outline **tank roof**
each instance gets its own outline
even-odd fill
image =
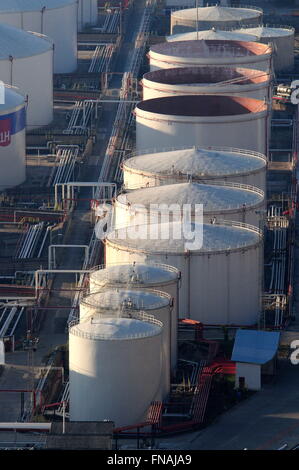
[[[270,80],[269,74],[263,71],[239,67],[234,68],[223,66],[224,67],[210,66],[204,66],[200,67],[193,67],[171,68],[160,69],[144,74],[143,79],[158,83],[173,85],[203,84],[205,86],[217,84],[224,82],[223,85],[227,86],[227,81],[234,80],[233,85],[246,85],[254,83],[263,83]]]
[[[252,35],[258,38],[276,37],[294,35],[295,29],[291,26],[285,26],[283,25],[278,27],[276,26],[269,26],[261,25],[261,26],[249,28],[241,28],[237,30],[233,31],[241,34],[245,34]]]
[[[90,294],[83,299],[81,303],[90,307],[94,307],[100,311],[104,310],[113,311],[120,313],[122,309],[132,309],[145,310],[161,308],[169,305],[170,300],[167,294],[165,294],[159,291],[146,290],[120,289],[119,288],[111,289],[103,287],[105,288],[99,290],[99,292]]]
[[[65,5],[75,3],[76,0],[0,0],[0,14],[6,12],[10,13],[24,11],[30,11],[41,10],[44,6],[47,9],[54,9],[59,8]]]
[[[102,317],[100,316],[90,322],[84,322],[76,324],[70,328],[70,333],[76,335],[85,337],[89,339],[118,340],[155,336],[161,333],[161,326],[157,323],[148,322],[134,319],[111,317]]]
[[[199,7],[198,10],[199,21],[240,21],[246,19],[254,18],[257,16],[261,16],[262,12],[260,8],[255,7],[249,8],[242,8],[224,7],[216,5],[216,6],[203,7]],[[196,8],[187,9],[179,10],[173,13],[173,17],[185,19],[196,20],[197,15]]]
[[[147,153],[142,155],[138,155],[125,161],[124,166],[137,171],[143,171],[150,174],[173,175],[193,175],[194,177],[209,176],[222,176],[245,173],[265,168],[266,164],[265,156],[256,152],[249,153],[238,151],[233,151],[230,149],[206,149],[193,147],[192,148],[164,151],[156,153]]]
[[[126,284],[130,285],[141,285],[158,284],[178,279],[178,272],[174,268],[162,265],[156,265],[148,263],[147,264],[137,263],[123,263],[125,264],[109,265],[102,269],[93,272],[90,276],[95,283],[105,281],[118,283],[122,285]]]
[[[41,54],[53,48],[53,44],[50,39],[45,36],[36,33],[24,31],[20,29],[6,24],[0,23],[0,59],[8,59],[10,55],[14,58],[22,58],[31,56]]]
[[[166,41],[171,42],[181,41],[196,40],[225,40],[223,41],[231,40],[247,42],[253,41],[257,41],[257,37],[258,36],[254,37],[254,33],[248,34],[238,31],[233,31],[217,30],[214,28],[202,31],[195,32],[197,31],[190,32],[171,35],[166,37]]]
[[[216,95],[187,95],[185,96],[173,96],[151,99],[139,102],[136,107],[136,113],[139,110],[156,114],[176,116],[212,117],[231,116],[238,116],[247,114],[263,112],[267,110],[267,104],[263,101],[251,98]]]
[[[146,206],[153,204],[165,204],[169,205],[175,203],[181,206],[185,204],[203,204],[203,208],[204,212],[208,212],[218,210],[228,210],[241,208],[245,205],[248,207],[260,204],[264,199],[262,191],[252,188],[239,187],[242,185],[231,186],[225,185],[212,185],[187,182],[139,189],[118,196],[117,201],[122,204],[134,204],[137,209],[139,204]]]
[[[12,109],[25,104],[25,100],[24,96],[20,93],[19,94],[18,89],[17,89],[13,87],[5,86],[5,92],[4,90],[5,95],[4,102],[3,104],[0,104],[0,113],[7,110]]]
[[[149,253],[174,253],[183,255],[187,249],[200,254],[213,253],[220,251],[231,251],[237,249],[254,246],[261,240],[259,230],[254,227],[239,223],[221,221],[220,223],[210,224],[203,223],[203,243],[200,249],[192,248],[192,240],[188,241],[184,237],[176,238],[173,234],[174,230],[179,231],[182,229],[180,222],[174,222],[130,227],[122,228],[108,234],[107,238],[108,242],[124,249],[129,249],[133,251]],[[150,234],[151,229],[155,233],[164,235],[169,230],[170,236],[163,238],[159,235],[157,239],[151,239]],[[192,231],[196,233],[200,236],[201,228],[198,224],[192,222]],[[143,239],[140,238],[136,239],[136,232],[144,230],[148,236]],[[188,243],[188,248],[185,247]]]
[[[183,41],[167,42],[161,43],[151,46],[149,54],[157,54],[174,58],[182,57],[187,59],[190,58],[209,58],[213,57],[217,58],[234,57],[257,56],[271,53],[271,47],[266,44],[250,41],[251,42],[241,41],[201,40],[190,40],[188,41]]]

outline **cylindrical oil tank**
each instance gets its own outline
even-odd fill
[[[253,325],[258,321],[261,308],[262,280],[263,266],[263,240],[260,230],[256,227],[236,222],[222,222],[191,226],[195,239],[190,238],[186,241],[187,235],[179,236],[178,230],[182,232],[183,225],[178,222],[172,222],[168,224],[137,226],[117,230],[108,234],[105,247],[107,263],[143,261],[166,262],[176,267],[181,271],[180,317],[188,317],[206,324],[222,324]],[[169,230],[169,237],[164,236]],[[201,235],[202,233],[202,244],[200,249]],[[150,236],[155,233],[155,239]],[[140,238],[135,235],[140,233]]]
[[[142,322],[140,319],[108,317],[106,316],[71,326],[69,331],[70,421],[101,421],[106,419],[114,421],[116,427],[134,424],[145,421],[148,408],[153,400],[161,399],[160,387],[162,368],[162,324],[158,320],[145,316]]]
[[[27,32],[4,24],[0,24],[0,79],[10,85],[18,87],[23,94],[28,97],[27,116],[27,129],[40,127],[49,124],[53,118],[53,43],[47,37],[34,33]]]
[[[206,30],[215,27],[222,30],[241,27],[245,25],[259,25],[262,21],[263,12],[260,8],[254,7],[238,8],[217,6],[211,6],[201,7],[197,9],[193,8],[174,11],[171,14],[171,34],[183,33],[184,32],[195,31],[198,23],[198,30]]]
[[[25,157],[26,153],[25,132],[26,118],[25,101],[24,96],[14,89],[6,85],[3,90],[2,85],[0,90],[1,98],[0,111],[0,151],[1,161],[0,184],[0,190],[15,186],[24,182],[26,175],[26,164]]]
[[[46,35],[53,40],[55,48],[54,57],[54,73],[65,73],[74,72],[77,67],[77,11],[78,9],[77,0],[0,0],[0,23],[5,23],[27,31],[32,31]],[[39,83],[33,77],[32,82]],[[35,68],[31,70],[38,71]]]
[[[178,306],[180,282],[180,273],[175,267],[163,264],[153,263],[119,263],[115,265],[103,266],[97,268],[90,274],[89,285],[90,293],[94,293],[104,288],[112,288],[146,289],[152,289],[162,291],[170,295],[173,300],[174,318],[178,318]]]
[[[211,182],[220,181],[238,183],[251,185],[259,188],[266,192],[266,175],[267,163],[266,156],[260,153],[228,148],[218,148],[214,147],[206,148],[187,147],[168,150],[154,153],[140,152],[124,161],[123,166],[124,182],[124,186],[127,190],[184,182],[188,182],[192,177],[192,181],[203,182]]]
[[[257,99],[265,99],[269,100],[272,95],[271,78],[268,73],[251,69],[205,66],[207,67],[194,67],[162,69],[146,73],[143,77],[142,81],[143,93],[143,100],[171,96],[195,94],[214,94],[247,97]]]
[[[169,393],[170,387],[170,370],[176,369],[177,353],[177,319],[172,309],[173,301],[169,294],[155,290],[136,290],[128,288],[121,289],[117,288],[113,289],[108,288],[104,288],[99,291],[86,296],[80,303],[80,323],[87,321],[92,317],[104,315],[114,316],[121,316],[122,312],[129,312],[133,314],[136,311],[141,310],[153,316],[163,323],[163,350],[164,354],[163,371],[163,398]]]
[[[78,29],[79,31],[83,31],[86,27],[95,25],[97,24],[98,16],[98,0],[79,0],[78,7]]]
[[[228,41],[226,40],[234,41],[238,41],[249,42],[256,41],[259,39],[253,35],[248,34],[235,31],[230,31],[218,30],[214,27],[210,29],[203,31],[195,31],[184,33],[171,35],[166,37],[166,41],[169,42],[183,41],[192,40],[217,40]]]
[[[150,71],[167,68],[195,66],[220,66],[250,68],[269,72],[272,67],[272,50],[271,45],[254,42],[231,41],[207,40],[167,42],[151,46],[148,56],[150,64]]]
[[[139,225],[149,223],[153,220],[160,222],[168,216],[170,221],[183,218],[184,207],[190,206],[190,218],[195,221],[198,214],[198,205],[202,205],[203,215],[203,220],[207,222],[213,219],[219,220],[224,219],[237,221],[258,226],[261,219],[259,213],[265,209],[265,199],[263,191],[255,187],[231,183],[201,184],[194,182],[186,182],[134,190],[119,195],[114,203],[114,225],[115,229],[133,225]]]
[[[292,26],[281,25],[280,27],[268,25],[254,28],[242,29],[241,33],[251,34],[255,37],[257,37],[259,42],[267,44],[271,43],[273,51],[273,62],[274,70],[277,71],[291,70],[294,66],[294,52],[295,30]]]
[[[248,98],[217,95],[190,95],[186,96],[175,96],[146,100],[138,103],[135,109],[136,117],[136,150],[141,151],[152,148],[154,143],[156,148],[162,149],[179,146],[227,146],[260,152],[267,155],[268,149],[268,121],[269,107],[265,101]]]

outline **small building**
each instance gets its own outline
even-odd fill
[[[280,336],[280,332],[275,332],[239,329],[236,335],[231,360],[236,362],[236,379],[235,377],[236,388],[246,388],[250,390],[260,390],[262,382],[262,375],[274,375],[276,368],[276,359]]]

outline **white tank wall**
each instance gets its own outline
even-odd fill
[[[208,73],[214,74],[218,70],[219,78],[218,82],[208,83],[202,83],[196,80],[196,70],[204,69],[200,67],[194,67],[190,68],[164,69],[162,76],[164,81],[159,81],[159,75],[162,71],[160,70],[151,74],[145,74],[142,79],[143,95],[143,100],[158,98],[169,96],[197,94],[206,94],[249,97],[256,99],[269,99],[272,94],[272,89],[270,81],[270,76],[266,73],[261,83],[254,83],[254,80],[250,83],[243,84],[243,79],[240,83],[228,84],[221,84],[221,70],[218,68],[206,67]],[[175,79],[171,78],[171,83],[167,83],[167,74],[168,70],[171,74],[172,78],[174,74],[183,77],[186,70],[186,78],[185,83],[181,83],[181,79],[175,83]],[[252,70],[247,69],[231,69],[234,70],[243,70],[243,77],[252,75]],[[257,77],[261,72],[253,72]],[[224,75],[228,69],[224,69],[223,71]],[[156,77],[152,76],[156,73]],[[190,72],[190,76],[187,76]]]
[[[272,48],[260,43],[254,42],[230,41],[218,41],[209,40],[205,41],[182,41],[158,44],[152,47],[148,54],[150,71],[168,68],[213,66],[218,67],[239,67],[260,70],[268,73],[272,68]],[[248,50],[255,51],[249,54]],[[204,42],[204,46],[200,45]]]
[[[75,335],[72,327],[69,336],[70,399],[70,421],[100,421],[106,419],[114,421],[116,427],[134,424],[145,420],[147,411],[152,401],[161,398],[159,391],[162,366],[162,334],[150,337],[121,340],[109,340],[89,339]]]
[[[53,40],[55,46],[54,61],[54,73],[67,73],[74,72],[77,67],[77,2],[75,1],[71,4],[64,4],[61,8],[47,9],[42,13],[42,11],[17,11],[6,13],[0,11],[0,22],[8,24],[27,31],[32,31],[44,34]]]
[[[53,119],[53,48],[41,54],[35,55],[30,57],[22,58],[16,58],[11,61],[8,58],[0,60],[0,74],[1,80],[10,85],[18,87],[23,94],[28,95],[27,118],[27,128],[30,129],[36,128],[50,124]]]
[[[137,152],[132,154],[122,164],[124,183],[124,187],[128,190],[178,183],[188,182],[191,174],[193,182],[202,182],[213,183],[220,181],[227,183],[247,184],[259,188],[266,194],[266,178],[267,160],[265,155],[259,153],[225,147],[217,148],[212,146],[208,148],[194,148],[188,146],[184,147],[170,148],[159,151],[155,149],[151,151]]]
[[[253,10],[248,10],[240,8],[236,8],[232,9],[237,13],[240,12],[239,18],[227,19],[229,18],[224,19],[220,13],[220,18],[216,11],[209,19],[203,19],[202,15],[205,15],[205,8],[198,8],[198,30],[206,30],[213,27],[224,30],[241,27],[244,25],[259,25],[262,20],[263,11]],[[175,34],[192,31],[196,30],[197,17],[196,8],[193,8],[192,16],[189,18],[185,18],[181,16],[180,11],[172,12],[171,17],[171,34]],[[244,11],[249,13],[249,17],[247,18],[242,15]],[[217,11],[224,12],[227,10],[219,8]]]
[[[169,304],[155,308],[147,308],[147,306],[142,303],[142,296],[140,299],[140,304],[137,308],[142,308],[143,312],[150,314],[163,323],[163,349],[164,353],[163,366],[163,399],[170,392],[170,370],[175,370],[177,362],[177,317],[170,304],[172,299],[164,293],[157,291],[147,290],[148,293],[151,293],[156,296],[165,296],[169,302]],[[116,306],[107,312],[99,305],[97,309],[96,300],[93,300],[93,294],[80,302],[80,322],[89,322],[91,317],[94,317],[105,314],[117,315],[121,310],[121,302],[119,305],[119,310],[115,310]],[[110,289],[105,288],[103,292]],[[136,295],[138,295],[138,290],[136,290]],[[100,295],[100,291],[96,293]]]
[[[152,110],[159,109],[158,100],[149,100],[142,102],[135,108],[136,116],[136,151],[150,149],[154,144],[157,149],[169,148],[170,142],[173,147],[190,146],[206,147],[211,146],[225,146],[256,151],[268,155],[268,109],[253,113],[216,116],[199,116],[181,115],[175,115],[176,109],[180,107],[180,97],[170,98],[163,98],[159,100],[176,100],[175,112],[172,107],[173,114],[165,114],[149,111],[145,111],[139,107],[145,107]],[[208,100],[203,101],[203,96],[191,95],[185,98],[187,114],[187,106],[193,102],[195,107],[198,103],[202,103],[202,107],[209,106]],[[164,101],[163,110],[167,111],[169,101]],[[255,109],[268,108],[260,101],[260,107]],[[242,100],[242,98],[233,98],[235,99]]]
[[[124,166],[124,184],[127,189],[135,189],[168,184],[174,184],[180,182],[188,181],[189,177],[187,174],[179,176],[175,175],[165,178],[163,175],[159,176],[159,174],[152,175],[143,173],[142,171],[130,171],[129,167]],[[248,184],[263,190],[265,193],[266,187],[266,166],[258,170],[245,174],[234,173],[228,176],[218,175],[212,176],[214,177],[202,175],[203,176],[192,175],[192,180],[198,182],[206,181],[205,182],[221,181],[229,183],[229,182],[241,184]]]
[[[121,277],[116,282],[105,278],[99,279],[96,275],[97,272],[91,273],[89,286],[90,290],[90,293],[95,293],[104,288],[122,288],[142,290],[143,289],[154,289],[166,293],[173,299],[172,316],[172,336],[171,351],[172,349],[171,358],[172,356],[171,363],[172,370],[176,367],[177,359],[177,332],[178,310],[179,295],[180,283],[179,285],[180,274],[177,270],[174,278],[170,280],[167,274],[168,270],[166,269],[165,281],[160,281],[164,267],[160,264],[160,276],[158,282],[153,282],[147,283],[145,278],[144,283],[132,282],[126,282],[124,283]],[[175,272],[175,268],[171,267],[173,272]],[[105,267],[103,271],[106,271]]]
[[[78,7],[78,29],[79,31],[83,31],[85,27],[89,26],[87,25],[93,25],[92,26],[97,24],[98,14],[98,0],[79,0]]]
[[[249,206],[243,208],[227,209],[218,209],[206,211],[205,209],[205,205],[203,205],[203,221],[208,222],[215,217],[218,220],[231,220],[248,224],[259,227],[260,215],[255,212],[265,209],[265,200],[263,199],[260,203],[251,207]],[[150,214],[150,208],[149,204],[146,211],[138,207],[138,204],[135,206],[123,204],[120,200],[116,200],[114,206],[114,215],[115,221],[114,228],[116,229],[136,225],[142,225],[150,223],[150,218],[155,212],[152,208],[151,215]],[[174,216],[170,213],[170,220],[175,220],[178,215]],[[196,220],[194,211],[192,211],[191,217],[194,221]],[[192,201],[193,204],[202,204],[201,200],[195,201],[197,202]],[[156,217],[159,219],[159,211],[156,211]],[[171,203],[176,205],[176,200]],[[162,205],[163,200],[159,201]]]
[[[270,26],[263,26],[260,28],[245,28],[237,31],[241,33],[250,34],[254,37],[258,36],[258,41],[261,43],[267,44],[271,43],[273,48],[273,60],[274,70],[277,71],[291,70],[294,66],[294,61],[295,31],[293,27],[284,26],[278,27],[268,25]]]
[[[1,161],[0,184],[0,191],[4,190],[4,189],[16,186],[24,182],[26,175],[26,163],[25,159],[26,151],[25,132],[26,114],[24,97],[6,87],[5,96],[5,101],[8,102],[7,93],[17,95],[16,100],[19,104],[15,106],[0,105],[0,149]]]
[[[267,163],[265,155],[242,150],[222,148],[197,149],[197,153],[192,157],[193,147],[181,148],[180,147],[159,152],[156,150],[152,153],[147,151],[134,154],[123,163],[123,167],[124,187],[129,190],[178,183],[189,182],[191,174],[193,182],[200,182],[204,181],[210,183],[221,181],[227,183],[247,184],[259,188],[266,194],[266,177]],[[221,160],[226,158],[227,152],[234,157],[232,162],[225,171],[219,170],[219,166],[212,163],[215,159],[213,152],[217,154]],[[155,162],[154,165],[150,165],[150,169],[144,169],[143,163],[136,166],[134,165],[135,157],[140,162],[139,157],[146,157],[145,165],[148,160]],[[205,156],[207,150],[212,153],[207,163],[196,166]],[[168,152],[172,150],[174,151],[173,157],[169,161]],[[189,152],[189,157],[186,164],[185,151]],[[178,167],[177,161],[181,163],[184,162],[182,167]],[[243,165],[245,158],[248,159],[245,168]]]
[[[123,246],[117,244],[117,240],[107,240],[106,241],[106,257],[107,263],[113,263],[121,261],[131,262],[135,261],[142,262],[147,261],[166,262],[178,268],[182,274],[179,315],[182,318],[191,318],[207,324],[227,324],[254,325],[258,320],[261,309],[262,279],[262,242],[259,246],[241,250],[214,254],[204,254],[200,255],[195,252],[183,253],[157,252],[153,251],[144,253],[140,250],[127,249]]]
[[[294,32],[289,35],[277,37],[261,38],[259,42],[268,43],[272,43],[274,48],[273,61],[274,70],[277,72],[289,70],[292,70],[294,66],[294,56],[295,58],[294,49]]]

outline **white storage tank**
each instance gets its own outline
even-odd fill
[[[144,421],[149,407],[152,401],[161,399],[160,386],[162,367],[162,324],[157,320],[140,314],[139,319],[108,317],[99,317],[95,320],[74,325],[69,330],[70,421],[101,421],[106,419],[114,421],[116,427],[135,424]]]
[[[162,395],[164,399],[170,391],[170,370],[176,369],[177,355],[177,318],[174,313],[172,307],[172,298],[164,292],[153,290],[115,289],[111,289],[107,288],[84,297],[80,303],[80,323],[87,321],[92,317],[96,317],[100,315],[121,316],[122,312],[134,314],[135,311],[141,310],[153,316],[163,323],[163,352],[162,389]]]
[[[98,16],[98,0],[79,0],[78,7],[78,29],[79,31],[83,31],[86,27],[93,26],[97,24]]]
[[[127,190],[189,181],[191,177],[193,181],[204,182],[211,182],[220,181],[238,183],[251,185],[259,188],[266,192],[266,173],[267,165],[266,156],[260,153],[243,150],[228,148],[218,148],[214,147],[206,148],[187,147],[162,151],[154,153],[142,152],[138,153],[123,162],[124,186]]]
[[[268,25],[254,28],[242,29],[240,34],[251,34],[255,37],[257,37],[259,42],[267,44],[271,43],[273,50],[273,61],[274,69],[276,72],[292,70],[294,66],[294,60],[295,52],[294,54],[295,38],[295,29],[291,26],[281,25],[280,27]]]
[[[162,291],[170,295],[173,300],[174,313],[177,318],[178,314],[177,308],[179,296],[179,281],[181,276],[179,271],[175,267],[163,264],[153,263],[119,263],[115,265],[103,266],[98,267],[95,271],[90,274],[89,285],[90,293],[94,293],[105,287],[114,288],[147,289],[152,289]]]
[[[264,44],[256,42],[230,41],[204,40],[191,40],[187,41],[167,42],[151,46],[148,56],[150,65],[150,71],[167,68],[195,66],[219,66],[251,68],[268,72],[272,69],[272,50],[271,45]]]
[[[214,27],[210,28],[212,29],[201,31],[194,31],[185,33],[175,34],[166,37],[167,42],[185,41],[192,40],[210,40],[229,41],[227,40],[234,41],[238,41],[249,42],[259,40],[254,35],[246,34],[246,32],[230,31],[219,30]]]
[[[40,127],[51,123],[53,116],[53,42],[48,38],[35,33],[31,33],[23,31],[5,24],[0,24],[0,79],[10,85],[18,87],[23,94],[28,97],[27,118],[27,129]]]
[[[203,208],[203,220],[207,222],[215,218],[218,220],[224,219],[237,221],[253,225],[259,226],[260,218],[260,213],[265,207],[265,199],[263,190],[250,186],[230,183],[202,184],[194,182],[186,182],[140,189],[124,193],[119,195],[114,203],[114,217],[115,221],[114,228],[116,229],[132,225],[151,223],[151,219],[160,222],[168,216],[168,207],[172,208],[169,216],[169,220],[176,220],[183,217],[183,207],[191,204],[191,218],[195,221],[197,215],[196,204],[202,204]]]
[[[135,109],[136,119],[136,150],[141,151],[152,148],[153,144],[157,149],[164,149],[169,147],[170,142],[173,147],[182,146],[227,146],[256,151],[267,155],[269,137],[268,120],[269,108],[266,102],[249,98],[214,95],[189,95],[187,96],[175,96],[146,100],[138,103]]]
[[[180,68],[162,69],[146,73],[143,77],[142,81],[143,93],[143,100],[171,96],[195,94],[216,94],[234,96],[240,96],[258,99],[265,99],[270,100],[272,93],[271,78],[269,74],[265,72],[249,69],[207,66],[205,67],[188,67]]]
[[[245,25],[259,25],[262,21],[263,11],[259,8],[255,7],[237,8],[220,6],[216,5],[217,6],[211,6],[201,7],[197,9],[193,8],[176,11],[171,12],[171,34],[181,33],[196,30],[198,25],[198,30],[206,30],[215,27],[218,29],[228,29],[241,27]]]
[[[160,291],[154,290],[136,290],[128,288],[120,289],[116,289],[104,288],[104,289],[86,296],[80,303],[80,323],[88,321],[92,317],[104,315],[113,316],[121,316],[123,312],[132,313],[141,310],[148,314],[152,315],[157,319],[163,323],[163,348],[164,354],[163,377],[163,399],[169,393],[170,387],[170,369],[174,370],[176,368],[177,356],[177,318],[173,310],[173,300],[170,295]]]
[[[0,157],[1,161],[0,184],[0,190],[16,186],[24,182],[26,175],[26,163],[25,158],[26,154],[25,131],[26,119],[25,100],[23,95],[16,90],[6,85],[1,92],[1,101],[5,103],[0,105]]]
[[[236,222],[223,222],[199,226],[193,224],[192,229],[196,236],[196,242],[203,228],[203,243],[201,249],[196,249],[197,245],[190,241],[186,241],[184,237],[174,237],[174,233],[181,229],[178,222],[153,226],[149,225],[137,228],[145,238],[136,238],[136,227],[121,229],[108,234],[105,247],[107,263],[142,261],[166,262],[176,267],[181,271],[180,316],[194,319],[207,324],[236,325],[254,325],[258,321],[261,308],[262,280],[263,272],[263,243],[261,233],[257,227],[250,226]],[[151,239],[150,234],[158,232],[161,236],[155,240]],[[169,228],[170,236],[166,239],[161,238]],[[144,228],[148,233],[145,237]]]
[[[77,67],[77,11],[78,9],[77,0],[0,0],[0,23],[5,23],[18,28],[28,31],[32,31],[46,35],[53,40],[55,48],[54,59],[54,73],[67,73],[74,72]]]

